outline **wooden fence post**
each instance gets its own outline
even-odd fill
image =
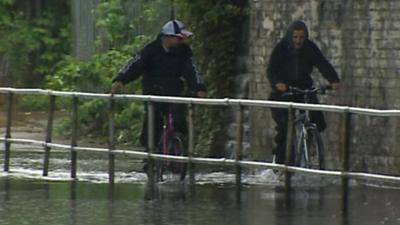
[[[149,154],[148,157],[148,167],[147,165],[148,178],[150,182],[151,187],[154,187],[154,185],[156,181],[155,179],[154,168],[155,161],[150,157],[150,154],[154,153],[154,146],[155,148],[154,141],[154,104],[150,99],[147,104],[148,118],[147,124],[148,134],[147,141],[148,149],[147,149]]]
[[[241,192],[241,183],[242,169],[239,163],[242,159],[243,141],[243,112],[244,110],[242,105],[239,105],[238,108],[239,109],[237,113],[237,127],[236,132],[237,130],[236,137],[236,152],[235,156],[236,166],[236,193],[238,200],[240,200]]]
[[[115,122],[114,118],[115,112],[115,101],[112,95],[109,102],[109,182],[110,184],[114,184],[115,166],[115,157],[113,151],[115,148],[115,134],[114,136]]]
[[[286,149],[286,153],[285,166],[289,166],[293,165],[293,144],[294,124],[294,115],[293,110],[294,112],[292,105],[290,105],[288,109],[288,125],[287,130]],[[285,192],[288,198],[290,194],[291,184],[291,173],[287,170],[289,169],[285,168]]]
[[[51,143],[52,141],[52,132],[54,116],[55,106],[55,96],[53,95],[49,95],[49,102],[48,117],[46,133],[46,141],[45,139],[46,144]],[[50,147],[46,145],[44,149],[45,150],[44,157],[43,176],[48,176],[49,163],[50,157],[50,153],[51,147]]]
[[[9,139],[11,138],[11,134],[12,116],[13,96],[13,93],[11,92],[8,93],[7,104],[7,113],[6,130],[5,139],[6,139],[5,143],[4,162],[4,171],[7,172],[9,171],[10,157],[10,151],[11,143]]]
[[[74,96],[73,98],[72,117],[72,126],[71,145],[71,178],[76,178],[77,168],[77,153],[75,149],[73,148],[77,146],[78,128],[78,106],[79,100],[77,96]]]
[[[351,115],[352,114],[347,111],[345,111],[343,115],[342,146],[342,175],[341,179],[342,187],[342,202],[341,200],[342,212],[347,215],[348,208],[348,204],[349,184],[349,179],[347,174],[346,174],[349,170],[349,159],[350,153],[349,155],[350,139],[351,119]]]
[[[194,185],[195,183],[195,165],[190,159],[193,157],[194,153],[194,131],[193,112],[193,106],[190,102],[188,109],[188,154],[189,160],[188,167],[189,183],[190,185]]]

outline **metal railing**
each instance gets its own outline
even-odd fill
[[[77,153],[81,151],[89,151],[109,153],[109,182],[114,184],[114,154],[128,154],[138,158],[146,158],[150,160],[168,160],[188,163],[191,184],[194,181],[194,165],[199,163],[232,166],[236,166],[236,182],[240,191],[242,171],[241,167],[248,167],[271,168],[285,171],[285,190],[290,190],[291,173],[295,172],[316,174],[340,177],[342,181],[343,204],[347,205],[348,185],[350,178],[359,179],[368,179],[399,182],[400,177],[376,174],[349,171],[349,147],[351,120],[351,114],[389,117],[400,116],[400,110],[387,110],[367,109],[354,107],[312,104],[258,100],[236,99],[209,99],[178,97],[152,96],[123,94],[114,95],[106,94],[75,92],[67,92],[37,89],[0,88],[0,94],[7,94],[7,120],[5,137],[0,140],[5,143],[4,158],[4,171],[9,171],[10,153],[11,143],[21,143],[42,146],[44,150],[43,176],[48,176],[49,159],[51,149],[58,149],[69,150],[71,155],[71,178],[76,178],[76,171]],[[287,159],[285,165],[263,162],[259,162],[242,160],[243,114],[245,106],[253,106],[269,108],[286,108],[290,111],[295,109],[318,110],[342,114],[343,130],[341,131],[342,137],[341,155],[342,162],[340,171],[326,170],[316,170],[290,166]],[[193,104],[202,105],[233,106],[238,108],[235,159],[193,157],[194,138],[193,109]],[[188,110],[188,156],[173,156],[154,153],[153,126],[154,102],[180,103],[189,105]],[[148,152],[119,149],[115,149],[114,125],[115,99],[130,99],[140,101],[146,101],[148,105],[148,119],[149,129]],[[11,129],[13,98],[14,94],[28,94],[49,95],[48,115],[46,139],[42,141],[11,138]],[[101,98],[109,101],[109,148],[95,148],[78,146],[77,141],[78,119],[78,98]],[[56,97],[72,97],[72,129],[71,144],[67,145],[52,143],[52,130]],[[287,143],[292,143],[292,135],[288,135]],[[289,120],[293,120],[292,113],[289,113]],[[294,128],[289,126],[288,134]],[[288,147],[286,156],[291,152]]]

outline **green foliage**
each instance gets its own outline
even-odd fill
[[[3,76],[7,76],[13,86],[34,86],[39,83],[44,76],[53,72],[53,65],[69,52],[70,44],[70,33],[68,11],[65,11],[66,2],[61,1],[57,4],[49,4],[47,10],[40,13],[40,15],[33,17],[27,15],[25,6],[26,2],[17,5],[16,1],[8,0],[2,0],[0,3],[0,61],[2,62],[0,70],[4,73]]]
[[[58,62],[63,59],[64,56],[70,54],[71,38],[71,28],[69,22],[69,17],[66,15],[60,17],[60,16],[51,11],[45,11],[35,22],[33,29],[33,35],[40,44],[39,52],[40,56],[34,71],[41,76],[43,76],[54,73],[55,69],[54,65]]]
[[[69,56],[57,64],[58,71],[54,75],[46,77],[46,88],[55,90],[70,91],[81,91],[98,92],[103,93],[108,92],[111,81],[117,72],[119,68],[130,56],[120,51],[114,50],[95,54],[89,61],[81,61]]]
[[[123,8],[119,0],[104,1],[104,0],[99,3],[99,4],[96,10],[96,26],[105,30],[106,32],[104,36],[111,46],[117,46],[122,44],[120,43],[125,43],[127,39],[128,33],[126,29],[130,27],[127,18],[123,12]]]
[[[81,101],[79,105],[79,130],[82,135],[87,136],[102,136],[107,137],[108,123],[104,123],[108,120],[108,104],[105,100],[97,99],[95,100]]]
[[[118,70],[120,66],[124,64],[130,56],[121,51],[112,50],[102,53],[97,53],[89,61],[80,61],[72,57],[67,57],[56,66],[60,69],[52,76],[47,77],[46,87],[53,90],[72,91],[78,91],[102,93],[108,93],[110,88],[111,82]],[[79,124],[81,132],[92,135],[107,137],[108,127],[108,103],[103,100],[93,99],[81,102],[79,106]],[[117,118],[121,117],[120,114],[128,114],[122,110],[126,107],[130,109],[135,108],[140,108],[140,103],[132,103],[119,106],[116,114]],[[71,126],[67,124],[71,121],[68,119],[63,122],[63,128],[68,130],[61,130],[66,134],[70,134],[70,130]],[[134,124],[141,124],[140,117],[124,118]],[[126,121],[119,119],[115,121],[117,127],[124,125]],[[139,89],[139,83],[135,83],[131,88],[135,89]],[[132,130],[129,129],[133,134]]]
[[[116,114],[115,121],[117,133],[118,141],[126,143],[132,143],[138,145],[139,143],[139,139],[141,130],[144,111],[143,104],[138,104],[138,102],[133,102],[121,101],[123,102],[118,102],[117,106],[119,113]]]
[[[204,73],[209,95],[216,98],[234,97],[234,83],[236,76],[239,72],[237,65],[237,57],[243,42],[242,38],[243,26],[247,18],[247,1],[235,0],[177,0],[177,4],[184,14],[183,19],[189,26],[194,31],[195,37],[193,44],[197,61]],[[224,149],[224,139],[229,121],[229,108],[199,108],[196,117],[196,122],[197,130],[198,145],[195,151],[203,151],[204,147],[209,147],[210,154],[214,156],[222,156],[220,149]]]
[[[70,55],[71,37],[70,1],[48,1],[46,9],[36,18],[27,18],[24,12],[23,6],[21,10],[15,0],[0,0],[0,62],[7,62],[9,75],[20,85],[31,85],[30,81],[45,79],[43,87],[56,90],[73,91],[82,91],[108,93],[113,78],[121,66],[129,59],[131,55],[156,36],[161,26],[169,17],[170,1],[160,0],[144,1],[118,0],[101,0],[95,12],[97,26],[100,34],[96,41],[97,53],[88,61],[80,61]],[[233,97],[234,89],[234,81],[238,73],[237,62],[237,55],[240,50],[242,33],[242,25],[246,18],[246,0],[174,0],[178,15],[194,32],[193,47],[197,63],[203,72],[209,95],[216,98]],[[211,149],[221,149],[227,123],[229,119],[227,109],[198,107],[196,118],[196,135],[199,145]],[[121,101],[117,103],[116,125],[120,130],[118,136],[122,141],[136,141],[140,131],[143,109],[141,103]],[[106,136],[108,119],[107,111],[108,103],[103,100],[87,100],[81,101],[79,121],[81,132],[89,133],[95,130],[98,135]],[[24,101],[41,108],[48,104],[48,100],[43,98],[42,102],[30,99]],[[68,134],[70,130],[70,122],[67,118],[62,124],[62,133]],[[140,89],[140,84],[136,82],[124,90],[129,93]],[[68,107],[69,103],[63,99],[61,105],[57,99],[59,105]],[[137,7],[138,2],[142,3],[141,7]],[[199,150],[198,154],[205,154]]]
[[[148,27],[154,27],[153,24],[155,14],[153,9],[147,5],[144,6],[144,12],[147,17],[147,22],[141,17],[131,20],[129,19],[120,0],[116,0],[108,1],[104,0],[99,3],[95,13],[97,19],[96,24],[101,31],[101,34],[96,41],[96,45],[99,50],[89,60],[82,61],[70,56],[66,56],[63,60],[56,64],[56,72],[52,75],[46,76],[46,88],[55,90],[93,92],[100,93],[108,93],[113,79],[122,65],[124,65],[133,53],[137,51],[150,41],[154,33],[149,34],[133,35],[138,20],[141,20],[141,26]],[[119,141],[137,144],[139,139],[140,130],[142,123],[143,106],[141,102],[123,101],[118,101],[116,105],[115,124]],[[108,102],[103,100],[86,100],[80,102],[79,109],[79,122],[80,132],[85,135],[93,135],[97,137],[107,137],[108,133],[108,125],[109,115]],[[70,118],[66,118],[62,124],[60,131],[65,134],[71,134]],[[128,85],[124,91],[128,93],[137,92],[140,88],[140,82],[135,82],[131,85]],[[104,46],[108,46],[108,50],[104,50]]]
[[[163,14],[156,11],[159,8],[165,8],[165,1],[161,0],[145,1],[115,0],[102,0],[98,5],[95,12],[96,18],[96,26],[104,32],[97,41],[97,46],[102,46],[107,45],[112,49],[117,48],[122,50],[121,47],[130,46],[134,48],[128,53],[132,54],[132,50],[137,50],[150,40],[150,38],[155,36],[160,29],[160,27],[163,22]],[[140,8],[140,11],[136,10],[134,18],[128,15],[133,13],[129,10]]]
[[[0,56],[3,62],[7,62],[7,67],[2,70],[6,72],[5,76],[6,75],[13,75],[15,83],[21,83],[23,78],[20,74],[26,73],[29,67],[29,60],[30,62],[29,54],[37,49],[41,46],[35,38],[30,38],[30,36],[33,32],[32,28],[29,26],[28,22],[23,19],[21,15],[16,14],[12,13],[8,13],[8,15],[4,14],[1,16],[0,29]]]
[[[18,107],[24,109],[32,111],[40,110],[43,111],[47,109],[48,107],[49,97],[44,95],[29,95],[21,97],[21,98],[18,103]]]
[[[0,0],[0,4],[5,6],[9,6],[14,4],[15,2],[15,0]]]
[[[244,1],[223,0],[219,1],[203,0],[181,0],[179,1],[186,10],[185,20],[193,27],[195,35],[194,49],[202,67],[206,72],[205,79],[213,97],[231,97],[234,92],[234,80],[238,72],[236,61],[241,43],[243,21],[246,21],[246,10]]]

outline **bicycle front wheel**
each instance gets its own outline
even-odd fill
[[[306,159],[305,154],[307,146],[306,145],[306,141],[305,141],[307,136],[306,131],[302,125],[298,125],[297,127],[296,125],[294,144],[294,155],[293,153],[294,160],[294,164],[295,166],[306,167]]]
[[[309,168],[317,169],[321,169],[321,170],[325,168],[324,152],[324,148],[321,136],[317,129],[314,127],[308,129],[307,133],[306,144],[306,152],[305,157],[307,158],[306,163],[306,167]]]
[[[318,130],[314,127],[310,127],[298,126],[296,129],[296,133],[294,147],[294,157],[295,165],[301,167],[317,169],[325,169],[324,153],[324,149],[322,139]]]

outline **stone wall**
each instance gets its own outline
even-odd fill
[[[399,75],[400,59],[400,1],[395,0],[257,0],[249,0],[251,5],[248,67],[250,76],[249,81],[249,99],[267,99],[270,91],[270,86],[266,76],[266,69],[271,51],[284,34],[288,25],[294,20],[301,19],[306,22],[310,30],[310,37],[320,48],[337,70],[342,79],[341,89],[336,92],[321,97],[321,101],[326,104],[347,105],[357,107],[383,109],[400,109],[400,79]],[[397,128],[400,124],[397,118],[374,117],[354,115],[352,118],[351,159],[352,170],[385,173],[400,173],[399,133]],[[251,108],[249,115],[249,125],[251,152],[247,157],[264,160],[271,160],[271,149],[273,145],[274,129],[275,125],[271,118],[269,110],[264,108]],[[334,168],[339,168],[340,145],[342,124],[340,119],[342,115],[326,113],[329,128],[323,135],[327,147],[329,167]],[[314,70],[313,75],[318,82],[324,82],[318,71]]]

